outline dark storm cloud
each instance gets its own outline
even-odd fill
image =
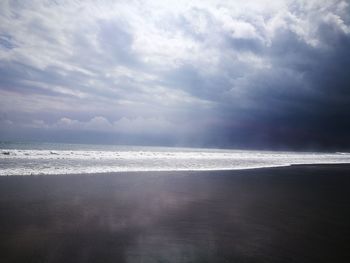
[[[41,1],[19,6],[2,4],[0,42],[0,62],[1,124],[3,131],[21,127],[43,131],[52,135],[54,130],[65,130],[65,139],[84,130],[91,132],[91,140],[122,138],[120,142],[133,141],[139,143],[152,139],[152,144],[168,142],[201,146],[235,147],[350,149],[350,98],[348,70],[350,66],[350,5],[344,1],[294,1],[268,3],[259,1],[219,4],[204,2],[200,4],[179,2],[177,6],[157,1],[150,1],[142,5],[135,3],[113,3],[107,0],[100,3],[43,5]],[[80,16],[75,15],[78,9]]]
[[[243,46],[232,44],[234,40],[227,38],[228,48],[237,51],[248,51],[261,54],[271,64],[269,68],[256,70],[251,69],[242,63],[245,68],[240,81],[235,83],[240,87],[231,84],[227,74],[235,79],[234,74],[240,71],[240,64],[234,62],[221,68],[221,75],[218,81],[214,77],[198,73],[192,69],[180,68],[175,73],[175,78],[193,94],[220,101],[217,107],[218,115],[226,120],[222,125],[222,131],[213,131],[212,137],[216,137],[223,145],[230,144],[241,146],[278,147],[285,148],[289,147],[296,148],[348,148],[350,144],[350,139],[348,135],[350,131],[350,108],[349,86],[350,78],[348,71],[350,64],[350,40],[349,33],[340,29],[338,24],[320,20],[311,24],[321,42],[318,46],[312,46],[289,28],[278,30],[275,34],[269,46],[262,46],[260,39],[240,39],[235,43]],[[232,95],[225,98],[221,96],[227,89],[231,89]],[[240,92],[239,97],[235,98],[236,88]]]
[[[274,69],[285,69],[286,73],[279,71],[258,77],[253,83],[264,83],[265,87],[264,92],[256,97],[257,103],[263,105],[268,105],[270,109],[260,113],[261,117],[257,127],[267,126],[268,131],[271,141],[278,139],[282,143],[305,145],[335,146],[347,148],[350,144],[349,134],[350,122],[346,121],[350,119],[349,86],[350,77],[347,71],[350,65],[349,35],[336,30],[329,25],[315,25],[324,47],[316,48],[311,48],[301,41],[293,34],[283,32],[282,36],[277,35],[272,46],[270,55],[274,60]]]

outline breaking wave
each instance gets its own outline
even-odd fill
[[[231,170],[267,167],[287,166],[295,164],[350,163],[350,153],[310,153],[288,152],[258,151],[232,150],[204,149],[178,148],[144,147],[133,147],[111,148],[105,147],[106,151],[101,147],[90,150],[83,146],[81,150],[72,147],[72,150],[68,150],[69,147],[51,147],[51,149],[41,149],[44,147],[32,147],[33,149],[27,146],[22,149],[4,148],[1,150],[0,161],[0,175],[28,175],[51,174],[70,174],[93,173],[119,172],[132,171],[184,171],[207,170]]]

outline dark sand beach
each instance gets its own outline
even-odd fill
[[[350,262],[350,165],[306,165],[300,166],[234,171],[123,173],[109,174],[49,176],[9,176],[0,178],[0,262],[199,262]]]

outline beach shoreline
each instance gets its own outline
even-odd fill
[[[97,174],[14,176],[0,176],[0,213],[2,262],[227,262],[345,262],[349,260],[350,228],[350,164],[318,164],[239,170],[151,172],[128,172]]]
[[[350,167],[350,163],[344,163],[325,163],[303,164],[297,164],[275,165],[258,167],[246,168],[240,168],[234,169],[230,168],[216,169],[194,169],[172,170],[133,170],[127,171],[105,172],[71,173],[66,173],[48,174],[44,173],[36,174],[23,174],[0,175],[0,177],[31,177],[54,176],[52,177],[61,176],[102,176],[106,175],[110,176],[117,175],[123,175],[142,174],[155,176],[168,175],[173,175],[177,176],[181,173],[183,175],[187,175],[213,173],[223,172],[224,174],[229,173],[229,175],[233,175],[236,173],[240,173],[240,171],[251,171],[255,172],[267,169],[290,168],[328,168],[341,169]]]

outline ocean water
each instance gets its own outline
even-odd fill
[[[285,152],[275,151],[226,150],[218,149],[151,147],[96,145],[45,143],[16,143],[0,142],[0,176],[13,175],[65,174],[96,173],[134,171],[171,171],[218,170],[245,169],[267,167],[288,166],[294,164],[307,164],[350,163],[350,153]]]

